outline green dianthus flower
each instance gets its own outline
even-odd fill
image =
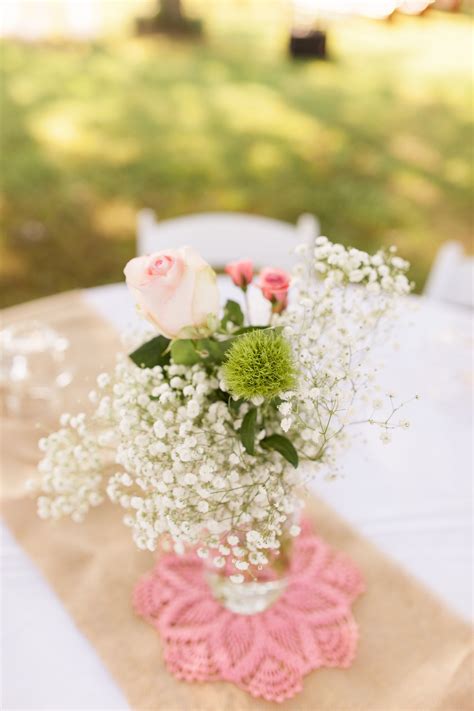
[[[224,366],[224,377],[229,391],[238,398],[251,399],[255,397],[262,397],[266,399],[274,398],[281,393],[294,387],[296,380],[296,374],[290,344],[278,331],[264,330],[254,330],[236,338],[228,352]]]

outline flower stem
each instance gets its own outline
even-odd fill
[[[244,291],[244,295],[245,307],[248,324],[250,326],[252,325],[250,311],[250,304],[248,294],[248,290],[247,287]]]

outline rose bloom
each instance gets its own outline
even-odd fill
[[[172,339],[177,337],[184,327],[200,327],[205,326],[209,315],[217,315],[219,307],[219,295],[214,271],[206,261],[191,247],[184,247],[177,250],[163,250],[148,256],[134,258],[127,263],[124,270],[127,284],[139,308],[147,319],[165,336]]]
[[[265,298],[272,302],[272,308],[274,312],[279,312],[286,308],[287,302],[287,297],[290,284],[290,277],[288,273],[282,269],[267,267],[262,270],[260,274],[260,287]]]
[[[253,263],[249,260],[240,260],[229,263],[225,268],[225,272],[230,275],[235,285],[245,290],[252,281],[253,279]]]

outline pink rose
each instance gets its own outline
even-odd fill
[[[283,310],[287,305],[287,297],[290,284],[290,275],[282,269],[267,267],[262,270],[260,274],[260,287],[265,298],[272,302],[272,310],[277,313]]]
[[[245,290],[252,281],[253,279],[253,263],[249,260],[239,260],[228,264],[225,268],[225,272],[230,275],[235,285]]]
[[[134,258],[127,263],[124,270],[127,284],[139,308],[145,317],[156,326],[159,332],[169,338],[176,338],[184,327],[205,327],[208,315],[218,315],[219,299],[215,272],[192,247],[184,247],[177,250],[164,250],[148,256]]]

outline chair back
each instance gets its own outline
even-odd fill
[[[464,252],[463,246],[458,242],[450,241],[441,246],[437,254],[423,292],[431,298],[462,306],[474,308],[474,257],[467,256]]]
[[[215,269],[223,268],[227,262],[239,259],[251,258],[257,268],[265,265],[283,268],[291,268],[296,259],[293,251],[297,244],[305,240],[312,244],[319,234],[319,223],[314,216],[307,214],[300,216],[296,225],[269,218],[240,213],[222,212],[193,214],[159,222],[151,209],[142,209],[137,216],[137,252],[139,256],[168,248],[173,249],[186,245],[192,245]]]

